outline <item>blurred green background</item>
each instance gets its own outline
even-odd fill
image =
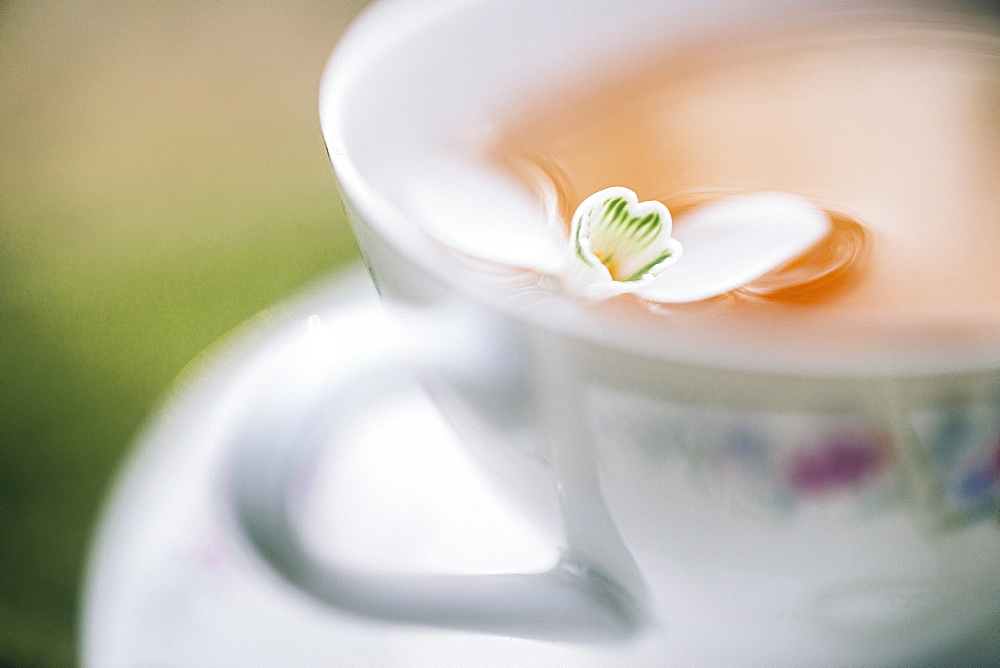
[[[0,2],[0,666],[68,666],[76,663],[79,590],[87,548],[103,500],[128,449],[181,370],[206,347],[246,319],[356,256],[324,150],[316,113],[317,86],[326,57],[362,0],[194,3],[31,1]]]

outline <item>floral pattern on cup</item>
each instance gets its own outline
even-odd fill
[[[856,414],[835,415],[762,413],[746,413],[729,429],[715,435],[716,441],[703,443],[712,451],[705,457],[711,464],[704,485],[715,488],[710,495],[719,498],[740,498],[745,506],[749,504],[783,514],[793,513],[802,506],[849,501],[848,507],[864,515],[877,514],[896,502],[902,489],[892,439],[885,430]]]
[[[1000,490],[1000,445],[998,447],[993,461],[967,471],[960,479],[956,489],[957,495],[968,507],[984,511],[996,506],[997,497]]]
[[[615,447],[630,444],[643,450],[647,468],[668,476],[670,471],[684,471],[710,501],[740,512],[789,515],[810,506],[828,506],[833,510],[871,517],[909,507],[936,526],[962,524],[992,515],[1000,520],[1000,402],[960,402],[943,407],[924,409],[905,417],[917,425],[910,438],[892,429],[886,420],[860,413],[818,414],[710,408],[663,402],[637,403],[624,395],[601,395],[605,410],[601,438]]]
[[[941,494],[945,509],[955,520],[973,520],[993,513],[1000,520],[1000,432],[1000,426],[992,425],[991,429],[984,430],[978,426],[991,409],[996,411],[996,421],[1000,423],[1000,405],[978,411],[953,407],[943,415],[927,447],[933,467],[941,470],[942,489]]]
[[[835,433],[823,438],[819,448],[801,452],[793,456],[787,474],[788,483],[798,496],[813,498],[842,491],[858,491],[875,478],[887,472],[893,462],[891,442],[887,435],[871,430],[854,430]]]

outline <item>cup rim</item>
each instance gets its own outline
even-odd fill
[[[558,318],[544,309],[523,309],[478,286],[455,278],[456,257],[434,241],[400,209],[383,197],[377,185],[367,178],[349,151],[344,116],[351,103],[351,89],[366,67],[420,33],[424,28],[470,7],[487,4],[489,0],[379,0],[366,7],[345,32],[328,60],[319,89],[319,115],[323,137],[345,204],[407,260],[448,288],[519,322],[572,339],[652,357],[691,364],[784,375],[871,377],[895,377],[981,374],[1000,375],[1000,330],[994,342],[942,353],[937,349],[920,354],[888,354],[882,349],[850,354],[789,355],[786,351],[772,353],[749,353],[703,342],[666,346],[653,340],[653,328],[639,320],[625,324],[614,334],[588,320],[594,316],[589,308],[571,305],[569,298],[559,298]]]

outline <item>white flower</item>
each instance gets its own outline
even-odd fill
[[[807,199],[778,191],[732,196],[692,208],[673,220],[665,205],[655,201],[639,203],[636,194],[624,187],[607,188],[585,199],[572,218],[568,238],[563,223],[552,215],[554,204],[539,202],[510,180],[488,170],[443,161],[408,178],[414,185],[405,198],[410,210],[430,235],[445,245],[470,256],[551,276],[567,291],[590,299],[601,299],[629,292],[654,302],[677,303],[702,300],[732,291],[799,257],[831,231],[831,221],[825,212]]]
[[[831,224],[825,213],[806,199],[783,193],[760,193],[729,197],[694,208],[678,219],[675,233],[667,207],[658,202],[638,203],[637,196],[628,189],[617,187],[604,190],[586,199],[574,215],[569,243],[572,259],[563,274],[568,289],[591,298],[604,298],[628,292],[656,302],[673,303],[696,301],[720,295],[746,284],[801,255],[829,232]]]

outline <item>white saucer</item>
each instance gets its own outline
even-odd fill
[[[290,373],[310,361],[294,353],[309,327],[321,323],[343,341],[345,364],[365,338],[387,334],[351,328],[357,317],[379,307],[374,291],[359,269],[251,322],[188,372],[135,449],[110,498],[94,544],[86,584],[81,632],[83,665],[99,668],[122,666],[558,666],[608,665],[609,650],[376,622],[332,610],[287,585],[254,556],[233,525],[228,504],[227,473],[230,437],[251,398],[276,373]],[[407,571],[498,572],[538,570],[555,561],[556,549],[490,491],[426,398],[415,386],[378,408],[372,418],[354,429],[336,460],[320,467],[318,490],[308,520],[321,547],[342,561]]]

